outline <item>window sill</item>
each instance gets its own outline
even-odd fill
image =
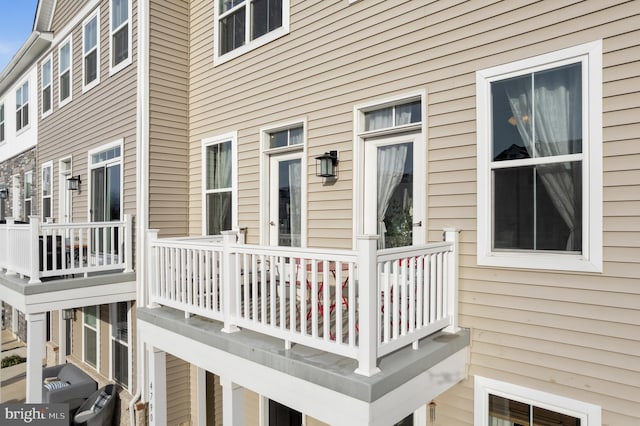
[[[98,77],[97,79],[93,81],[86,85],[83,85],[82,92],[85,93],[89,91],[95,87],[98,86],[99,82],[100,82]]]
[[[602,262],[586,258],[582,255],[562,254],[536,253],[521,253],[491,252],[487,254],[478,253],[477,260],[477,265],[482,266],[507,268],[528,269],[553,270],[571,272],[579,272],[602,273]]]
[[[72,96],[70,95],[69,97],[61,101],[59,101],[58,109],[59,107],[59,109],[70,103],[72,100]]]
[[[132,59],[130,54],[129,57],[121,62],[115,66],[111,67],[111,65],[109,71],[109,76],[112,76],[116,74],[128,66],[132,63]]]
[[[246,44],[228,52],[222,55],[218,55],[216,47],[214,54],[214,67],[222,64],[245,54],[262,46],[288,34],[289,30],[288,26],[283,23],[282,27],[263,35],[260,37]]]

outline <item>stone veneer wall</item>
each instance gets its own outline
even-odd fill
[[[33,171],[32,202],[32,208],[31,215],[37,214],[39,206],[39,196],[38,192],[40,175],[36,170],[36,149],[33,148],[12,158],[0,163],[0,189],[3,185],[8,192],[8,198],[3,200],[4,206],[4,217],[0,218],[12,217],[17,220],[27,221],[28,217],[24,217],[24,174],[29,171]],[[13,188],[12,176],[18,175],[20,186],[20,196],[18,202],[20,207],[21,217],[14,217],[13,206]]]

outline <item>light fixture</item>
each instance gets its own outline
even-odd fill
[[[7,199],[8,195],[8,190],[6,188],[2,187],[1,189],[0,187],[0,199]]]
[[[71,177],[67,179],[67,189],[72,191],[79,190],[81,182],[80,175],[76,175],[78,176]]]
[[[336,167],[338,160],[338,152],[334,150],[326,152],[322,155],[315,158],[316,160],[316,176],[320,177],[331,178],[336,176]]]
[[[71,320],[75,320],[75,311],[72,307],[71,309],[63,309],[62,312],[62,319],[66,321]]]

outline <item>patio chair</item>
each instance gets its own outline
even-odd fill
[[[73,425],[100,426],[108,426],[112,425],[115,405],[117,396],[114,384],[109,384],[95,392],[80,406],[73,419]]]

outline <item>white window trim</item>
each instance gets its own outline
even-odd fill
[[[488,426],[489,411],[489,394],[495,395],[563,414],[581,419],[581,426],[601,426],[601,407],[588,403],[561,396],[479,376],[474,376],[474,426]]]
[[[284,153],[301,152],[301,189],[301,247],[307,247],[307,213],[308,179],[307,152],[308,130],[307,119],[305,116],[289,121],[269,125],[260,129],[260,145],[262,153],[259,169],[261,186],[259,208],[261,221],[260,224],[260,238],[261,244],[269,245],[269,237],[270,231],[269,227],[270,205],[269,201],[270,193],[270,156]],[[295,145],[277,148],[269,148],[269,140],[270,134],[276,132],[287,129],[296,127],[303,126],[303,143]]]
[[[98,7],[94,12],[83,21],[82,26],[82,45],[81,49],[82,53],[82,81],[83,93],[98,85],[100,82],[100,56],[101,52],[100,45],[100,8]],[[85,59],[88,53],[92,53],[95,49],[97,58],[96,65],[96,79],[88,84],[85,84]],[[84,51],[85,47],[86,31],[86,26],[93,18],[96,18],[96,31],[97,35],[96,42],[96,46],[87,53]]]
[[[44,216],[44,202],[45,198],[49,198],[50,202],[50,210],[51,218],[55,217],[54,213],[53,198],[53,161],[49,161],[42,164],[41,169],[40,181],[41,181],[41,215],[43,222],[46,218]],[[50,168],[50,195],[45,197],[44,193],[44,184],[43,175],[46,168]]]
[[[92,183],[92,170],[95,168],[106,166],[118,163],[120,164],[120,220],[122,220],[124,214],[123,210],[124,204],[123,193],[124,181],[123,183],[124,169],[124,154],[123,139],[120,139],[97,147],[88,151],[87,164],[89,164],[87,182],[89,193],[88,192],[87,214],[87,218],[90,223],[91,217]],[[110,149],[118,146],[120,147],[120,157],[96,163],[92,163],[92,155],[99,152]]]
[[[428,165],[427,113],[427,94],[426,90],[418,90],[383,99],[375,100],[355,105],[353,109],[353,138],[354,142],[353,169],[354,188],[359,188],[354,192],[353,203],[353,209],[356,218],[353,230],[353,246],[355,250],[357,243],[357,236],[364,234],[364,193],[363,189],[365,180],[365,139],[369,137],[391,135],[406,131],[414,130],[419,133],[423,142],[421,150],[414,146],[414,155],[421,155],[425,160],[425,165]],[[401,103],[410,102],[418,99],[422,102],[421,115],[421,123],[394,127],[386,129],[370,131],[364,131],[364,113],[370,111]],[[426,234],[422,237],[426,240],[427,220],[426,197],[420,198],[421,194],[414,194],[416,198],[415,205],[422,205],[423,225],[420,229]],[[422,175],[415,174],[415,178],[423,180],[424,194],[428,194],[427,172],[426,168],[418,172]]]
[[[28,99],[26,103],[21,104],[20,109],[23,110],[25,105],[29,106],[32,102],[31,98],[32,98],[31,90],[32,88],[29,79],[24,79],[16,88],[16,92],[21,89],[21,96],[24,96],[22,91],[26,83],[28,87],[27,94],[28,92]],[[27,124],[19,129],[17,127],[17,121],[16,124],[16,136],[21,134],[28,130],[31,126],[31,118],[29,117],[31,108],[28,108],[28,120]],[[24,119],[21,113],[21,126]],[[6,124],[5,126],[5,138],[6,136]],[[19,110],[17,109],[14,111],[16,112]],[[5,113],[6,116],[6,110]]]
[[[238,229],[238,151],[237,143],[238,138],[237,131],[233,131],[228,133],[212,137],[206,138],[202,140],[201,157],[201,179],[202,185],[201,189],[202,215],[202,235],[207,235],[207,217],[206,196],[207,192],[206,185],[206,174],[207,170],[206,157],[206,147],[230,141],[232,152],[232,184],[231,188],[232,194],[232,229]]]
[[[41,67],[41,88],[40,88],[42,103],[41,114],[41,118],[44,118],[52,114],[53,110],[53,61],[52,56],[50,53],[47,58],[42,62]],[[49,109],[45,111],[44,108],[45,107],[44,102],[42,94],[47,87],[51,88],[50,89],[50,102]],[[47,62],[50,64],[49,69],[49,77],[50,82],[48,86],[42,86],[42,82],[44,81],[44,66]]]
[[[59,108],[60,108],[72,101],[73,95],[73,50],[72,35],[70,35],[58,46],[58,96]],[[65,100],[61,99],[61,75],[67,71],[61,69],[60,53],[62,49],[69,42],[69,59],[70,61],[68,71],[69,69],[69,96]]]
[[[86,345],[84,328],[87,327],[93,329],[93,327],[86,324],[85,319],[85,312],[83,307],[82,312],[82,361],[88,366],[94,369],[99,372],[100,362],[100,305],[95,305],[96,311],[96,325],[95,329],[96,333],[96,365],[95,367],[88,363],[86,359]]]
[[[249,40],[250,22],[246,22],[246,34],[245,38],[248,42],[241,46],[221,56],[218,50],[220,50],[218,37],[219,31],[219,9],[218,2],[215,3],[214,10],[214,66],[222,64],[226,62],[273,41],[289,33],[290,21],[290,0],[282,0],[282,26],[279,28],[265,34],[254,40]],[[250,0],[246,0],[247,3],[245,7],[250,8]]]
[[[602,189],[603,185],[602,168],[602,40],[589,43],[483,70],[476,72],[477,151],[477,202],[478,210],[477,233],[477,264],[485,266],[592,272],[602,272]],[[583,96],[583,109],[587,118],[583,123],[583,185],[583,241],[582,254],[492,251],[492,197],[490,164],[491,160],[491,107],[490,82],[531,72],[553,68],[563,64],[574,63],[583,60],[583,83],[587,88]]]
[[[124,389],[131,389],[132,385],[132,334],[131,313],[132,309],[131,302],[127,300],[127,343],[126,341],[127,349],[128,375],[127,380],[128,382],[126,387],[122,383],[118,382]],[[113,303],[109,305],[110,307],[110,322],[109,326],[110,330],[109,359],[109,378],[115,381],[113,369],[113,364],[114,360],[113,355],[113,342],[116,341],[123,343],[122,341],[116,339],[113,332],[114,320],[116,316],[116,309],[117,303]]]
[[[109,75],[112,76],[132,63],[132,0],[127,0],[128,10],[128,19],[115,30],[112,27],[112,6],[113,0],[109,0]],[[114,52],[113,47],[113,34],[125,25],[128,25],[128,57],[117,65],[113,66],[113,56]]]

